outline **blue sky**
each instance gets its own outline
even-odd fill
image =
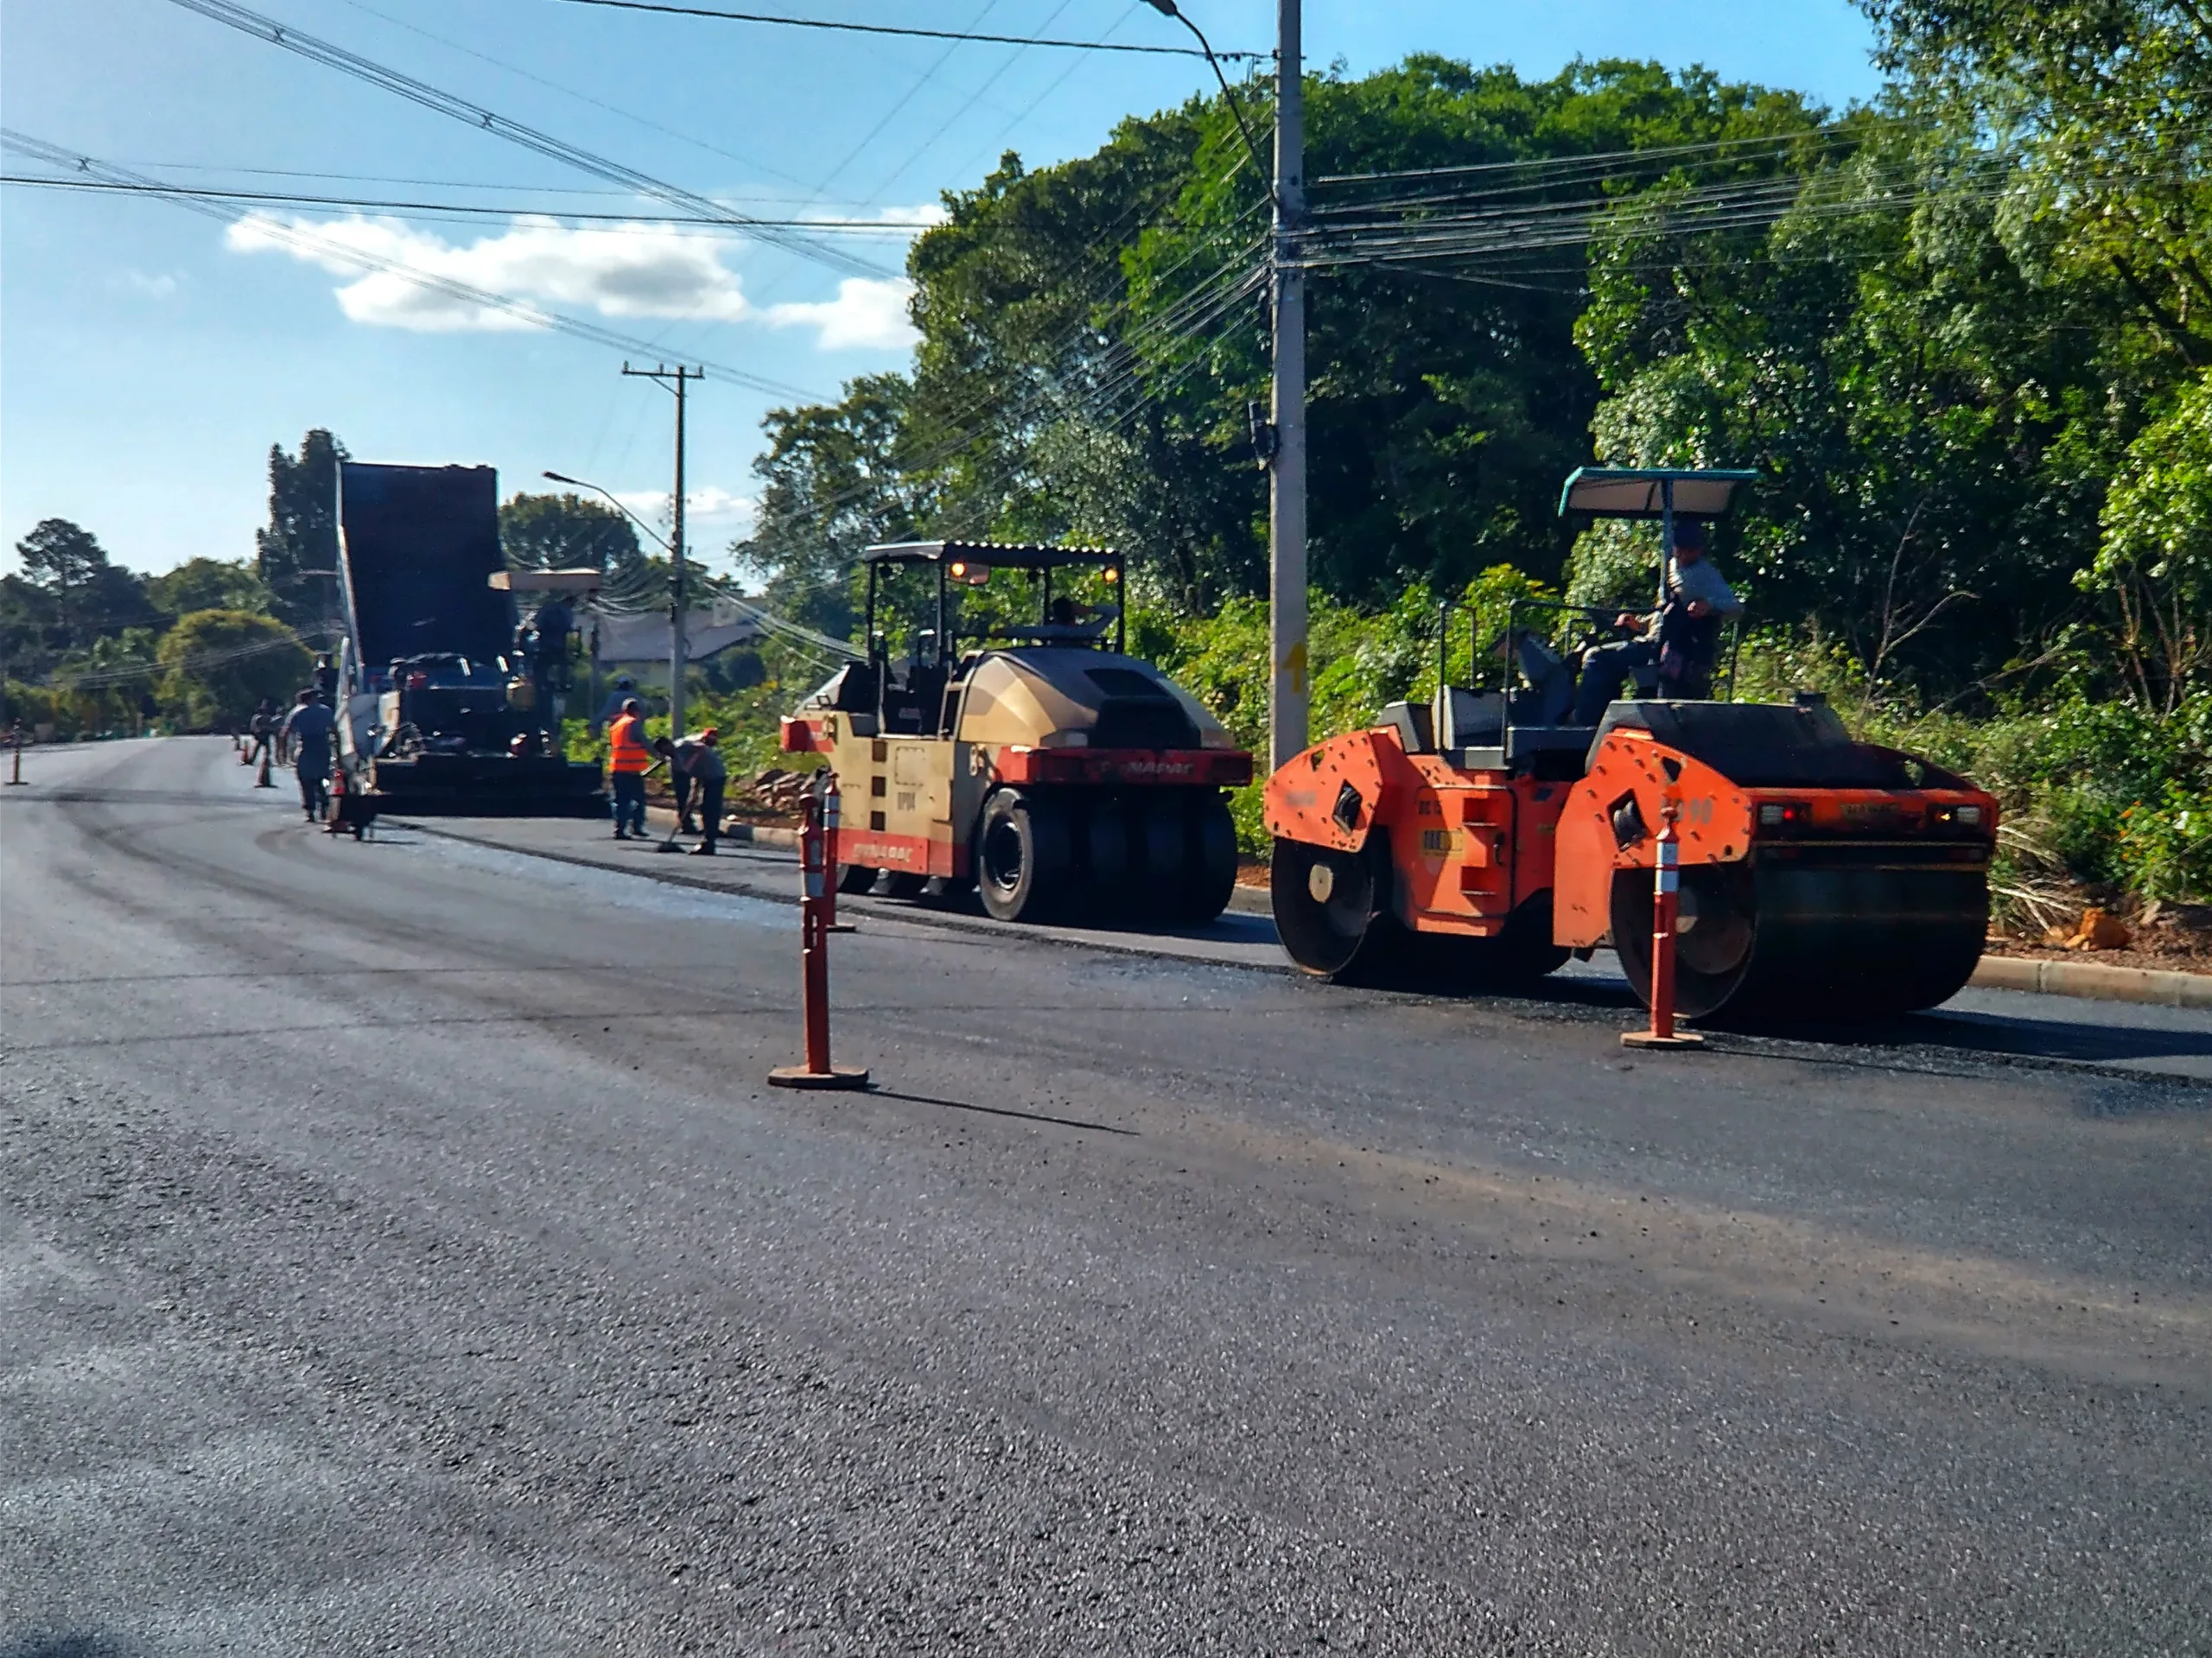
[[[633,335],[671,360],[703,359],[827,396],[849,378],[906,361],[895,286],[739,238],[577,221],[359,219],[289,211],[235,228],[156,200],[9,187],[0,200],[0,546],[50,515],[85,523],[121,562],[153,572],[195,556],[248,556],[264,512],[267,447],[327,425],[362,460],[495,464],[508,493],[550,468],[598,480],[652,513],[665,507],[671,422],[665,394],[618,373],[624,354],[391,276],[401,264]],[[1008,147],[1037,165],[1094,149],[1122,115],[1167,106],[1210,82],[1198,61],[869,37],[601,10],[555,0],[250,0],[257,10],[577,145],[761,217],[892,220],[887,233],[836,233],[835,245],[886,271],[903,259],[901,221],[980,178]],[[201,185],[621,214],[650,203],[162,0],[8,0],[0,41],[0,98],[9,128],[144,174]],[[1560,0],[1511,7],[1425,0],[1308,0],[1306,54],[1361,73],[1424,49],[1547,76],[1576,56],[1631,55],[1802,89],[1837,105],[1875,91],[1866,22],[1846,0]],[[706,0],[740,10],[997,32],[1179,43],[1187,36],[1135,0]],[[693,546],[712,564],[743,522],[763,412],[785,400],[711,374],[692,402]],[[1185,0],[1217,48],[1266,48],[1274,13],[1267,0]],[[49,170],[10,155],[10,174]]]

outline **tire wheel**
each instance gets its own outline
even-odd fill
[[[1383,896],[1374,857],[1279,838],[1274,842],[1271,867],[1273,911],[1279,937],[1294,963],[1308,975],[1338,983],[1364,984],[1383,981],[1402,965],[1403,931],[1383,910]]]
[[[871,892],[880,872],[874,867],[852,864],[839,865],[836,891],[843,895],[866,895]]]
[[[1088,802],[1082,825],[1084,850],[1084,907],[1096,918],[1109,919],[1125,907],[1129,894],[1131,842],[1128,816],[1123,802],[1113,795],[1101,795]]]
[[[985,803],[977,831],[976,860],[979,893],[987,912],[1000,920],[1036,922],[1052,919],[1065,912],[1071,883],[1071,837],[1066,813],[1058,803],[1009,788],[996,791]]]
[[[1204,792],[1193,802],[1189,823],[1190,857],[1185,868],[1179,918],[1189,925],[1210,924],[1225,910],[1235,890],[1238,858],[1235,825],[1226,800],[1219,792]]]
[[[891,871],[887,876],[885,887],[887,896],[896,899],[911,900],[924,897],[929,883],[929,878],[922,874],[902,871]]]

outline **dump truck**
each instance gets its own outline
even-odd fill
[[[1252,780],[1252,760],[1205,707],[1154,664],[1128,655],[1121,556],[1107,549],[942,540],[875,546],[867,551],[866,654],[839,670],[782,723],[785,750],[823,755],[838,779],[843,813],[836,853],[840,890],[914,898],[976,891],[989,914],[1009,922],[1138,919],[1188,926],[1211,921],[1227,905],[1237,873],[1236,838],[1224,791]],[[960,595],[1026,580],[1027,621],[973,622],[978,636],[963,644]],[[913,621],[904,661],[893,659],[884,624],[900,605]],[[1098,602],[1078,604],[1071,587],[1087,581]]]
[[[1393,703],[1378,726],[1316,744],[1275,772],[1265,789],[1273,909],[1281,944],[1298,968],[1323,980],[1522,985],[1610,941],[1638,999],[1651,1000],[1654,869],[1662,814],[1675,812],[1681,872],[1675,978],[1676,1011],[1689,1020],[1748,1023],[1873,1018],[1941,1004],[1966,983],[1983,949],[1999,809],[1991,795],[1924,758],[1855,739],[1821,696],[1801,693],[1787,704],[1634,697],[1612,702],[1594,728],[1570,722],[1573,670],[1534,613],[1570,607],[1510,606],[1500,637],[1472,659],[1499,664],[1497,683],[1461,687],[1442,683],[1453,607],[1440,611],[1440,688],[1429,703]],[[1684,513],[1712,520],[1726,515],[1748,473],[1592,468],[1568,480],[1561,512],[1666,523]]]
[[[509,572],[499,549],[497,473],[489,467],[411,467],[344,461],[339,473],[340,587],[345,631],[339,666],[343,704],[337,735],[343,778],[332,810],[357,832],[377,815],[607,816],[609,807],[597,765],[569,762],[560,744],[563,699],[568,690],[566,600],[597,583],[596,571]],[[535,615],[518,621],[517,594],[536,594]]]

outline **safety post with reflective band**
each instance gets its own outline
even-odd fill
[[[823,901],[826,932],[850,932],[855,930],[852,924],[837,921],[836,903],[840,866],[839,846],[841,833],[841,791],[835,772],[826,769],[818,774],[823,817],[825,888]]]
[[[826,829],[833,810],[823,794],[811,794],[805,799],[799,845],[802,876],[802,1013],[805,1062],[803,1065],[779,1067],[768,1073],[771,1084],[782,1087],[852,1089],[867,1088],[869,1079],[866,1069],[835,1067],[830,1059],[827,945],[833,881],[828,868],[829,835]]]
[[[21,721],[14,722],[12,735],[13,759],[12,763],[12,774],[9,780],[9,786],[25,786],[21,773],[21,759],[22,746],[22,732]]]
[[[1680,899],[1679,843],[1676,832],[1680,798],[1679,791],[1670,785],[1662,795],[1660,826],[1655,845],[1654,916],[1650,966],[1649,1029],[1624,1033],[1621,1040],[1625,1046],[1671,1048],[1702,1046],[1702,1038],[1694,1033],[1677,1033],[1675,1019],[1675,956]]]

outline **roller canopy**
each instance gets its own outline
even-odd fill
[[[1560,515],[1580,514],[1599,518],[1655,520],[1663,517],[1667,488],[1671,484],[1674,511],[1678,518],[1713,519],[1728,515],[1738,488],[1758,480],[1753,471],[1716,470],[1622,469],[1583,467],[1569,476],[1562,492]]]
[[[885,563],[903,562],[934,563],[957,562],[976,567],[1026,569],[1071,566],[1096,568],[1121,567],[1124,561],[1118,552],[1101,548],[949,540],[883,544],[869,547],[864,556],[867,562]]]
[[[491,573],[486,584],[494,590],[518,593],[585,594],[597,591],[604,583],[601,571],[588,567],[553,569],[502,569]]]

